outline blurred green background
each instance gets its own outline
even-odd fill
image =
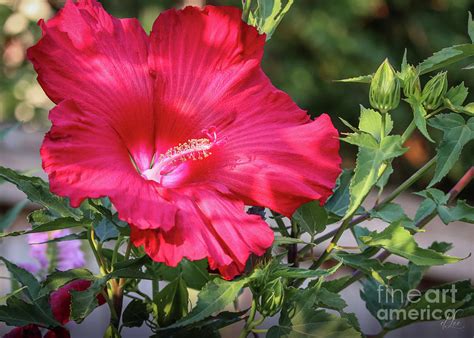
[[[398,69],[405,47],[410,62],[417,63],[443,47],[468,42],[467,29],[467,13],[474,10],[474,0],[297,0],[267,45],[263,67],[276,86],[289,93],[300,106],[314,115],[329,112],[340,131],[347,130],[336,117],[340,116],[356,125],[360,104],[368,106],[367,85],[335,83],[334,80],[373,72],[386,56]],[[35,81],[35,75],[30,64],[25,59],[25,50],[39,38],[40,32],[36,24],[37,19],[50,17],[63,5],[63,1],[45,0],[0,0],[0,124],[20,121],[24,123],[22,128],[29,133],[48,129],[47,112],[52,106]],[[108,11],[119,17],[138,17],[148,31],[160,11],[173,6],[180,6],[184,2],[168,0],[103,0],[103,4]],[[416,134],[410,144],[411,150],[401,161],[397,175],[404,177],[427,160],[434,153],[433,146]],[[448,188],[472,163],[474,148],[472,144],[465,149],[462,160],[444,183]],[[457,64],[449,69],[449,80],[451,85],[463,81],[474,90],[473,71],[461,71]],[[400,132],[409,122],[412,114],[403,106],[393,114]],[[354,155],[352,146],[343,146],[347,166],[351,165]],[[240,0],[212,0],[209,4],[240,6]],[[467,101],[474,101],[472,93]]]

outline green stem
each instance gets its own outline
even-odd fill
[[[245,325],[239,336],[239,338],[246,338],[252,330],[252,325],[254,321],[256,313],[256,301],[254,298],[252,301],[250,312]]]
[[[406,142],[411,135],[414,130],[415,130],[416,126],[415,122],[413,119],[409,125],[408,125],[406,130],[405,131],[401,136],[402,144]]]
[[[111,268],[113,268],[113,267],[117,261],[117,259],[119,251],[121,245],[123,240],[123,236],[120,235],[116,241],[113,252],[112,257],[111,264]]]

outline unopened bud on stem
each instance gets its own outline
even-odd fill
[[[385,59],[376,72],[371,82],[369,96],[370,104],[375,108],[383,112],[387,112],[398,107],[400,100],[400,83],[395,71],[387,59]]]

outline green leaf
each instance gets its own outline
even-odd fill
[[[2,232],[6,230],[11,227],[19,215],[26,205],[28,201],[26,200],[25,200],[18,203],[12,208],[4,215],[0,218],[0,232]]]
[[[12,237],[19,236],[27,234],[45,232],[53,231],[72,228],[86,225],[84,221],[79,221],[71,217],[64,217],[62,218],[58,218],[54,220],[37,226],[30,230],[19,231],[10,233],[0,234],[0,238],[7,237]]]
[[[207,283],[198,295],[198,300],[196,305],[186,317],[170,326],[169,328],[176,328],[189,325],[204,319],[219,311],[223,310],[226,306],[232,303],[237,297],[241,290],[247,283],[249,279],[243,278],[243,279],[231,281],[225,281],[218,278]]]
[[[317,298],[316,296],[317,306],[335,310],[340,311],[347,307],[347,304],[343,298],[337,293],[332,292],[324,288],[320,288],[317,292]]]
[[[156,338],[160,338],[165,337],[176,338],[199,337],[221,337],[217,331],[219,329],[233,324],[244,319],[243,316],[249,310],[245,310],[240,312],[231,312],[225,311],[185,327],[179,328],[158,328],[158,334],[151,337]]]
[[[71,208],[67,199],[61,198],[52,194],[49,190],[48,184],[38,177],[31,177],[19,174],[19,173],[11,169],[0,166],[0,177],[15,185],[27,195],[28,199],[45,207],[52,211],[56,212],[59,216],[70,217],[75,219],[79,219],[82,213],[77,209]]]
[[[82,291],[70,290],[71,298],[71,319],[79,323],[91,313],[98,305],[97,295],[103,291],[108,278],[103,276],[103,278],[95,279],[94,281],[88,289]]]
[[[391,278],[398,275],[402,274],[406,272],[406,268],[400,265],[389,263],[383,263],[376,259],[370,258],[370,256],[364,253],[360,253],[354,254],[341,251],[337,251],[336,253],[333,253],[333,257],[337,260],[346,265],[359,270],[365,274],[365,275],[370,276],[377,280],[379,283],[384,284],[388,283]]]
[[[453,106],[461,106],[465,101],[469,93],[469,91],[467,87],[466,88],[463,81],[462,83],[457,86],[453,87],[451,87],[448,91],[445,96]]]
[[[283,337],[294,338],[320,337],[329,338],[337,338],[342,337],[346,338],[361,337],[360,333],[350,325],[349,321],[343,318],[328,313],[323,310],[315,310],[314,306],[316,303],[318,294],[314,288],[309,288],[305,290],[297,289],[292,289],[288,290],[286,299],[283,307],[278,325],[271,327],[267,334],[267,338],[279,338]]]
[[[386,137],[382,140],[381,144],[374,148],[364,146],[360,148],[357,157],[355,172],[350,185],[350,193],[351,195],[349,207],[346,212],[345,217],[352,215],[356,211],[372,188],[377,182],[380,176],[380,171],[382,164],[398,156],[400,156],[407,150],[402,145],[401,137],[396,135]]]
[[[465,201],[459,200],[455,207],[451,207],[444,205],[439,205],[437,208],[437,212],[441,219],[446,225],[452,222],[457,221],[461,221],[465,222],[474,223],[474,207],[469,205]]]
[[[190,261],[184,258],[177,267],[171,267],[161,264],[157,272],[157,277],[168,281],[172,281],[181,276],[185,281],[188,287],[197,290],[201,290],[204,285],[212,279],[208,271],[208,264],[206,259],[201,260],[197,261]]]
[[[128,327],[141,327],[146,320],[148,320],[149,316],[146,303],[141,300],[133,299],[124,310],[122,320],[123,322],[123,326]]]
[[[405,213],[403,208],[399,205],[395,203],[387,203],[380,208],[371,211],[371,218],[378,218],[383,220],[389,223],[391,223],[402,220],[409,220],[408,216]]]
[[[16,297],[11,297],[7,299],[6,305],[0,306],[0,320],[10,326],[15,326],[19,327],[31,324],[39,325],[45,327],[56,327],[61,325],[53,317],[49,309],[42,309],[34,304],[30,304]]]
[[[185,281],[180,276],[177,279],[171,282],[164,288],[160,292],[157,299],[158,315],[158,322],[161,327],[166,327],[187,315],[188,311],[188,290]]]
[[[410,232],[401,226],[400,223],[393,223],[381,232],[379,233],[373,233],[365,238],[363,238],[365,244],[369,246],[381,247],[392,253],[405,258],[417,265],[424,266],[441,265],[455,263],[463,259],[461,258],[444,255],[433,250],[420,248]]]
[[[365,75],[349,78],[338,80],[334,81],[336,82],[351,83],[363,83],[370,84],[372,80],[373,76],[373,74],[368,74],[370,75]]]
[[[352,170],[344,169],[338,179],[335,186],[334,192],[331,196],[327,201],[325,205],[325,209],[334,214],[341,217],[346,213],[349,203],[350,199],[350,195],[349,188],[353,172]]]
[[[37,279],[29,272],[4,258],[5,257],[0,257],[0,259],[5,265],[8,270],[11,274],[14,279],[22,285],[28,287],[25,291],[26,294],[31,301],[35,301],[38,296],[41,286]]]
[[[342,264],[338,264],[326,270],[324,269],[310,270],[301,268],[283,267],[279,267],[271,273],[272,279],[281,277],[291,279],[301,279],[316,278],[325,277],[329,276],[333,274],[339,269]]]
[[[293,218],[301,227],[303,231],[308,232],[311,236],[322,232],[325,230],[328,223],[328,217],[327,213],[325,209],[319,205],[319,202],[313,201],[307,203],[302,206],[294,213]]]
[[[106,218],[102,218],[100,219],[96,219],[93,224],[94,229],[97,237],[100,242],[103,243],[112,239],[116,239],[120,234],[120,233],[115,224],[107,219]]]
[[[64,271],[56,271],[50,274],[42,284],[40,295],[47,295],[72,281],[77,280],[93,280],[94,278],[93,274],[89,270],[85,269],[71,269]]]
[[[425,137],[427,139],[431,142],[435,142],[434,141],[429,134],[427,128],[427,121],[426,119],[427,113],[423,105],[420,101],[413,97],[411,98],[406,99],[410,104],[412,108],[414,116],[414,120],[415,124],[418,129]]]
[[[277,236],[279,237],[275,237],[273,245],[276,246],[280,245],[295,244],[308,244],[307,242],[299,238],[286,237],[282,236]]]
[[[469,12],[468,25],[468,33],[472,43],[474,44],[474,21],[473,21],[471,12]]]
[[[194,261],[186,260],[188,259],[183,259],[180,264],[182,271],[182,276],[186,283],[188,287],[193,288],[191,289],[201,290],[207,282],[211,281],[211,277],[209,274],[208,269],[208,265],[207,260]]]
[[[387,184],[390,177],[393,173],[394,171],[393,167],[391,163],[387,163],[389,164],[386,164],[386,169],[385,169],[380,177],[377,182],[376,185],[379,189],[383,189]]]
[[[266,34],[267,42],[271,37],[275,30],[280,23],[284,16],[289,10],[295,0],[287,0],[284,6],[283,5],[282,0],[249,0],[244,4],[243,19],[249,24],[256,27],[261,34]]]
[[[474,117],[465,122],[465,121],[461,115],[451,113],[453,114],[444,114],[438,115],[429,121],[430,126],[443,131],[443,139],[437,148],[438,158],[434,176],[429,185],[430,187],[439,182],[444,176],[448,174],[451,169],[458,160],[464,146],[474,138]]]
[[[422,62],[419,66],[420,74],[425,74],[439,69],[444,68],[452,64],[463,60],[474,55],[474,44],[463,44],[445,48],[435,53],[430,57]]]
[[[371,134],[379,143],[380,141],[381,135],[387,136],[391,132],[393,128],[393,122],[390,115],[386,114],[385,119],[384,125],[382,125],[382,115],[378,112],[372,109],[368,109],[362,106],[360,106],[361,113],[360,111],[359,129],[364,132]]]
[[[37,244],[45,244],[61,242],[67,241],[78,240],[86,240],[87,238],[87,231],[83,231],[81,232],[76,234],[76,233],[71,234],[60,237],[59,237],[45,241]]]

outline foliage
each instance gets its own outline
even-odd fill
[[[268,329],[260,328],[266,318],[279,315],[279,322],[266,331],[268,337],[363,337],[363,333],[354,314],[345,312],[346,303],[339,292],[360,279],[362,286],[361,296],[370,312],[378,319],[382,329],[379,336],[414,322],[433,319],[405,319],[382,318],[379,310],[388,309],[422,311],[432,304],[430,294],[445,290],[458,290],[455,296],[436,303],[431,309],[458,311],[458,318],[474,315],[474,289],[469,281],[455,282],[420,291],[420,282],[430,266],[453,264],[463,259],[446,254],[451,247],[449,243],[434,243],[430,248],[423,248],[417,243],[415,235],[438,215],[446,225],[454,221],[474,222],[474,207],[463,201],[456,201],[457,194],[472,180],[472,168],[450,193],[432,187],[446,177],[458,161],[465,147],[474,137],[473,103],[466,103],[469,88],[463,83],[451,86],[445,68],[474,55],[473,43],[465,43],[442,49],[417,65],[409,64],[405,55],[400,67],[395,67],[386,59],[373,74],[349,78],[341,81],[366,85],[368,93],[363,102],[370,102],[371,107],[359,106],[359,118],[357,128],[343,119],[348,131],[343,133],[343,142],[357,149],[356,168],[342,171],[333,194],[324,206],[312,200],[301,206],[289,221],[275,213],[274,219],[277,224],[274,246],[259,260],[250,259],[246,273],[234,280],[224,280],[209,270],[207,261],[182,261],[176,268],[154,262],[131,244],[129,226],[119,219],[108,199],[85,200],[79,208],[72,208],[68,200],[51,193],[47,182],[38,177],[32,177],[8,168],[0,167],[0,177],[25,193],[28,199],[43,208],[28,215],[32,228],[24,231],[7,232],[26,203],[21,203],[0,218],[1,238],[74,227],[74,234],[53,240],[60,241],[79,239],[87,242],[99,267],[98,275],[86,269],[54,271],[43,281],[39,281],[34,275],[4,258],[0,258],[14,280],[12,292],[4,297],[5,305],[0,306],[0,320],[8,325],[21,326],[33,324],[52,329],[62,325],[53,316],[49,300],[51,293],[76,280],[88,280],[91,284],[87,289],[71,291],[71,319],[81,323],[99,304],[99,297],[104,297],[112,317],[105,336],[119,337],[123,327],[138,327],[146,325],[153,331],[154,337],[219,336],[219,329],[243,321],[242,337]],[[406,143],[415,129],[436,146],[436,156],[385,198],[366,210],[362,206],[370,192],[378,191],[379,197],[396,169],[392,162],[408,150]],[[246,0],[242,17],[270,38],[294,2],[275,0]],[[413,220],[394,199],[428,173],[431,166],[435,166],[434,174],[426,189],[417,193],[423,199]],[[405,294],[415,289],[419,291],[416,298],[381,299],[378,294],[400,289]],[[353,253],[338,245],[340,236],[351,229],[357,244]],[[398,134],[396,114],[411,109],[411,122],[402,134]],[[370,231],[357,224],[366,219],[377,219],[380,225],[380,231]],[[251,308],[241,310],[237,304],[243,292],[252,294]],[[332,240],[318,257],[314,257],[313,248],[328,239]],[[391,254],[404,258],[408,264],[396,264],[383,261]],[[144,279],[152,284],[151,296],[142,290]],[[197,304],[190,306],[190,290],[197,291]],[[473,41],[474,25],[469,15],[468,34]],[[355,270],[354,274],[344,275],[341,266]],[[331,259],[339,262],[328,268],[321,267]],[[122,310],[124,296],[133,300]],[[424,75],[443,69],[429,80]],[[327,231],[327,226],[336,224],[336,231]],[[302,234],[309,234],[312,240],[303,239]],[[287,228],[285,221],[291,222],[291,232]],[[167,284],[160,291],[159,281]],[[337,272],[338,278],[327,280]]]

